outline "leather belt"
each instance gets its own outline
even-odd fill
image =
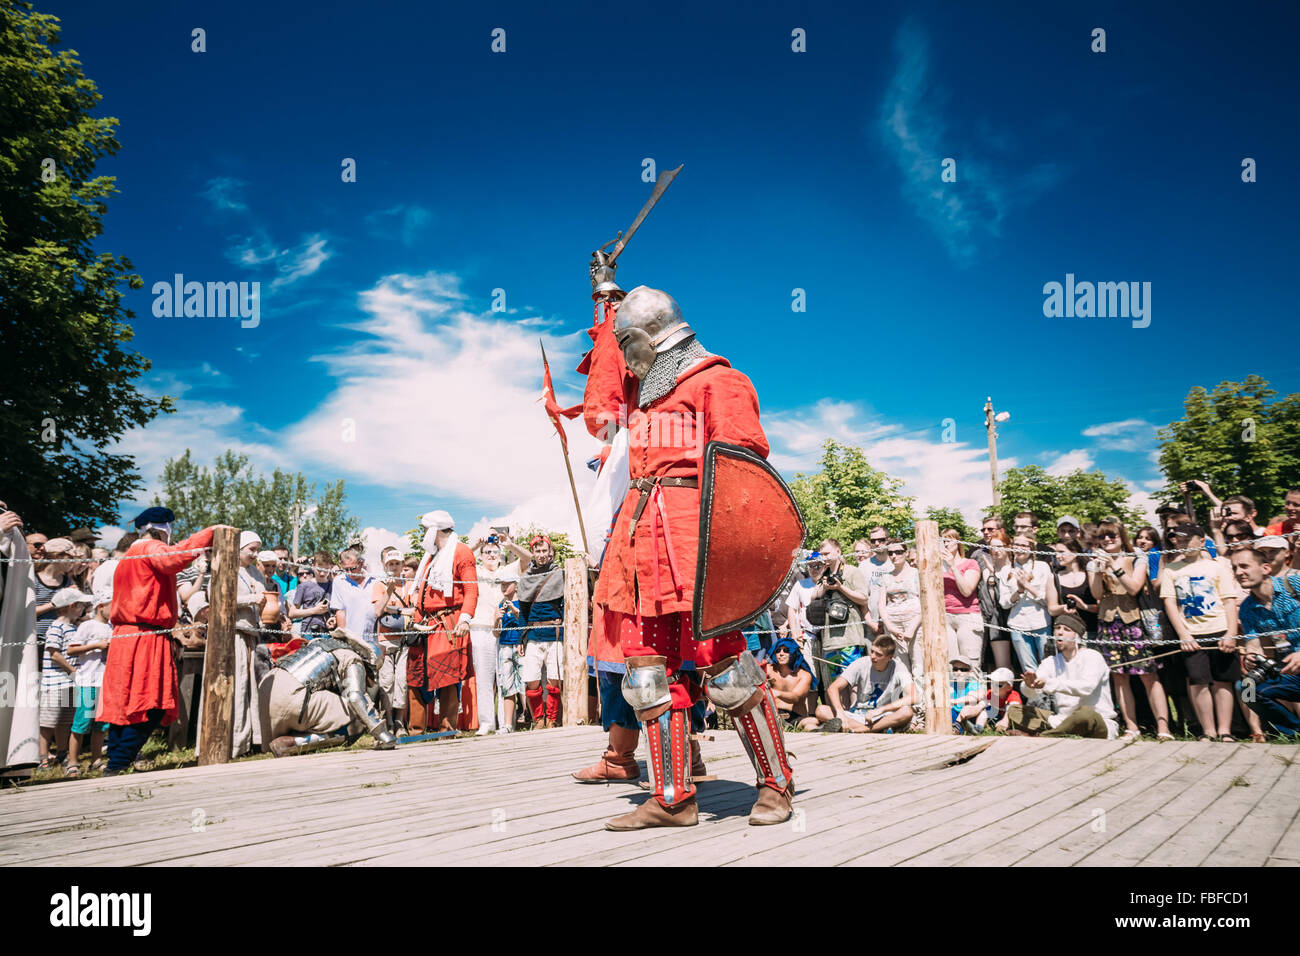
[[[642,492],[629,522],[629,542],[633,539],[636,526],[650,497],[654,492],[656,486],[698,488],[699,484],[697,477],[667,477],[657,476],[632,479],[630,483],[630,488]]]

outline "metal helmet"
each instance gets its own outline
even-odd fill
[[[684,321],[679,307],[675,300],[665,292],[644,286],[638,286],[628,293],[615,314],[613,331],[623,353],[628,366],[639,379],[644,379],[657,355],[666,351],[693,335],[695,331]]]

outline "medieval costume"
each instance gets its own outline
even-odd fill
[[[560,718],[561,690],[560,682],[563,677],[563,609],[565,582],[563,568],[552,559],[548,565],[531,564],[520,576],[518,584],[518,602],[524,630],[523,677],[526,686],[525,695],[535,726],[541,725],[544,719],[550,726],[559,726]],[[530,545],[545,537],[537,536]]]
[[[611,322],[599,330],[587,361],[589,415],[607,415],[610,408],[634,409],[624,418],[629,435],[629,487],[613,527],[593,600],[604,607],[604,640],[618,640],[627,663],[622,692],[647,733],[653,799],[605,825],[614,830],[693,825],[698,821],[689,742],[689,710],[702,693],[732,718],[758,775],[758,797],[749,819],[752,824],[777,824],[791,817],[793,782],[775,702],[739,628],[697,642],[691,632],[701,511],[701,482],[705,445],[720,441],[762,460],[769,446],[759,421],[757,396],[748,378],[702,347],[670,295],[640,286],[626,296]],[[698,670],[701,680],[689,680],[691,670]]]
[[[155,727],[173,723],[178,713],[178,680],[170,633],[178,618],[176,574],[196,559],[195,549],[210,548],[214,528],[207,528],[172,546],[146,534],[132,545],[115,569],[110,620],[114,627],[103,679],[101,720],[109,723],[107,776],[118,773],[131,764]],[[143,533],[152,530],[163,531],[169,539],[174,515],[168,508],[148,508],[133,523]]]
[[[444,714],[443,718],[463,729],[472,730],[478,725],[470,659],[470,637],[452,634],[460,623],[470,624],[477,607],[478,595],[476,562],[469,547],[451,535],[439,549],[436,544],[437,532],[453,529],[452,519],[446,512],[436,511],[425,516],[427,531],[424,541],[425,551],[412,586],[416,628],[425,632],[410,649],[407,661],[407,681],[410,692],[409,725],[413,731],[423,728],[426,715],[439,690],[465,683],[458,720]]]
[[[0,556],[12,563],[0,562],[0,575],[4,579],[0,589],[0,680],[10,688],[10,693],[0,699],[0,758],[0,768],[36,765],[39,760],[39,706],[42,668],[36,633],[35,570],[20,526],[0,534]]]
[[[391,749],[397,740],[388,730],[382,711],[387,709],[386,703],[376,708],[376,699],[383,696],[378,686],[378,656],[374,648],[340,629],[327,638],[314,640],[278,660],[258,685],[258,702],[262,736],[276,758],[300,751],[308,746],[341,737],[354,738],[364,731],[374,735],[376,749]]]

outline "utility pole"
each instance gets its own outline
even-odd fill
[[[300,502],[295,501],[293,508],[292,521],[292,540],[291,561],[299,561],[299,532],[304,519],[309,518],[318,511],[318,505],[313,505],[304,511]]]
[[[990,395],[986,401],[984,408],[986,428],[988,436],[988,446],[992,487],[993,505],[997,509],[1001,504],[998,477],[996,440],[997,436],[996,426],[998,422],[1007,421],[1010,417],[1010,412],[1001,412],[995,413]]]

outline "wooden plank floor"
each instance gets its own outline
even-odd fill
[[[605,739],[596,727],[411,744],[391,752],[349,751],[41,785],[0,793],[0,864],[66,866],[127,865],[350,865],[427,864],[441,857],[462,864],[649,865],[679,862],[719,865],[1300,865],[1300,747],[1186,742],[1122,744],[1116,741],[790,734],[798,791],[795,818],[781,827],[753,828],[745,820],[753,800],[752,771],[733,732],[718,732],[702,745],[710,771],[721,779],[700,784],[701,825],[693,829],[616,834],[603,831],[602,821],[632,808],[646,797],[633,785],[575,785],[567,773],[593,761]]]

